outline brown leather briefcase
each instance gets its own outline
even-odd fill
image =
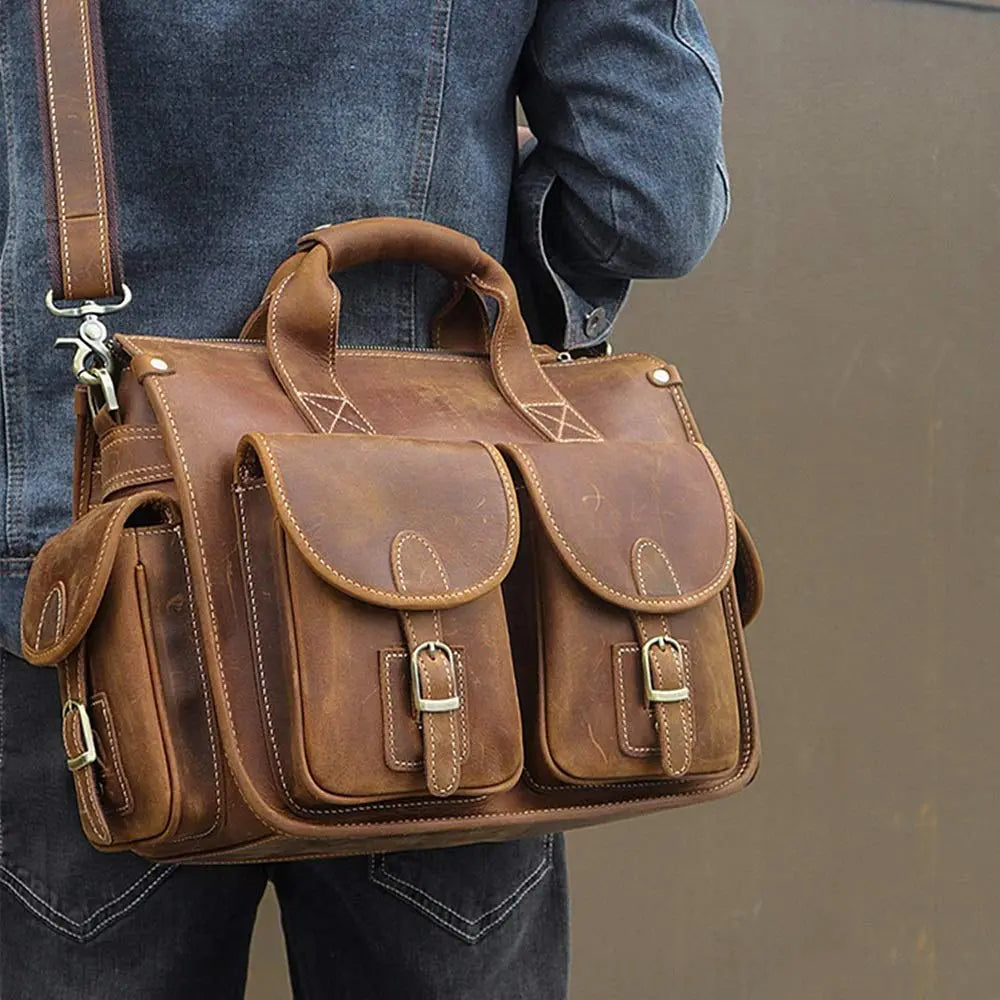
[[[58,142],[55,301],[80,300],[74,524],[43,546],[30,575],[22,622],[25,658],[60,670],[63,733],[84,830],[94,846],[171,860],[231,861],[349,854],[507,838],[591,824],[727,795],[751,781],[758,763],[755,708],[742,629],[760,606],[761,567],[716,463],[702,442],[674,366],[641,353],[575,360],[531,345],[509,275],[468,236],[407,218],[358,220],[312,231],[278,269],[239,340],[192,340],[132,334],[106,339],[98,303],[123,292],[114,246],[105,125],[93,101],[87,118],[75,96],[102,88],[95,18],[79,20],[79,4],[48,0],[41,13],[51,139]],[[331,273],[385,258],[424,263],[452,279],[456,292],[436,322],[437,351],[346,349],[336,343],[340,298]],[[490,329],[483,299],[494,300],[498,316]]]

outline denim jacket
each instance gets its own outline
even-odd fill
[[[693,0],[421,0],[370,0],[365,4],[285,0],[187,0],[179,4],[116,0],[102,4],[119,191],[122,252],[134,303],[115,318],[118,330],[189,337],[235,337],[275,266],[292,251],[294,238],[321,223],[374,215],[425,217],[471,234],[514,272],[534,338],[565,349],[597,345],[606,338],[632,278],[682,276],[704,256],[729,210],[721,137],[721,90],[718,63]],[[0,424],[0,645],[16,651],[22,585],[33,554],[70,516],[72,436],[70,357],[52,348],[53,339],[76,328],[47,314],[42,300],[49,287],[33,30],[35,0],[0,0],[0,84],[5,142],[0,143]],[[344,302],[344,341],[419,348],[445,290],[441,278],[411,265],[383,264],[338,275]],[[519,98],[537,141],[517,154],[515,98]]]

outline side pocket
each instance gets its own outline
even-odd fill
[[[209,835],[217,827],[222,809],[221,764],[177,506],[168,496],[151,490],[94,507],[44,546],[31,570],[22,613],[22,645],[27,659],[38,665],[58,664],[63,698],[63,734],[67,760],[74,775],[84,832],[101,849],[135,848],[165,838],[180,840]]]
[[[8,654],[0,654],[0,883],[0,891],[8,895],[0,901],[1,921],[18,919],[10,906],[20,906],[48,927],[77,941],[89,941],[144,904],[174,871],[174,866],[155,865],[132,854],[103,854],[93,849],[81,832],[71,775],[67,768],[59,730],[59,694],[55,672],[38,669]]]
[[[536,838],[436,849],[372,855],[369,862],[369,875],[372,882],[411,906],[432,921],[468,943],[476,943],[511,916],[525,899],[551,876],[554,866],[554,834]]]

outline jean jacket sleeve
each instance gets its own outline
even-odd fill
[[[689,272],[704,256],[728,215],[729,193],[721,136],[722,92],[718,61],[693,0],[539,0],[537,16],[523,52],[518,94],[537,142],[524,147],[513,189],[515,269],[529,300],[526,315],[538,339],[566,348],[593,346],[605,340],[632,278],[677,277]]]

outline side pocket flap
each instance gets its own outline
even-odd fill
[[[518,468],[545,533],[570,572],[588,589],[617,606],[643,612],[678,612],[698,605],[719,593],[733,574],[737,545],[735,515],[724,479],[712,455],[699,443],[664,444],[653,442],[557,443],[507,444],[499,446]]]
[[[108,583],[122,534],[129,520],[142,516],[144,524],[177,524],[179,516],[175,503],[169,496],[158,491],[144,491],[96,507],[59,534],[48,540],[34,560],[28,578],[21,618],[22,651],[26,660],[37,665],[55,664],[64,659],[82,640],[94,619]]]
[[[361,601],[393,609],[443,609],[467,603],[494,589],[510,570],[517,549],[519,526],[514,486],[501,454],[492,446],[476,442],[423,441],[362,435],[252,434],[242,439],[237,458],[237,487],[263,482],[284,530],[313,572],[327,583]]]

